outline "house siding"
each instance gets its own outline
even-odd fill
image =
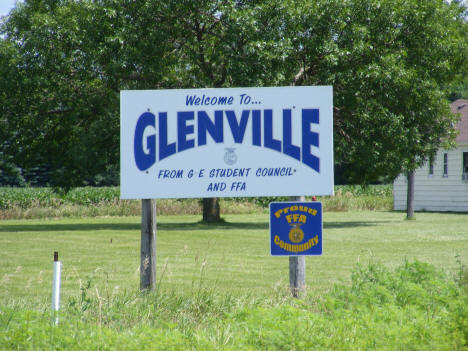
[[[452,150],[439,150],[436,155],[433,167],[434,170],[433,175],[429,175],[429,162],[415,171],[415,188],[414,207],[415,211],[445,211],[468,212],[468,181],[462,180],[463,156],[463,152],[468,152],[468,143],[459,143],[457,148]],[[394,210],[406,210],[407,184],[406,176],[400,175],[394,182]],[[447,176],[443,176],[444,162],[444,153],[448,154],[448,172]]]

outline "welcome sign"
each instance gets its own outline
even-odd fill
[[[329,195],[333,194],[333,142],[332,87],[328,86],[313,87],[283,87],[253,88],[121,91],[121,199],[159,198],[218,197]]]

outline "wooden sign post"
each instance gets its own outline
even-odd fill
[[[305,290],[305,274],[306,276],[305,269],[306,271],[305,262],[305,256],[289,256],[289,271],[290,287],[292,295],[297,298],[302,296],[301,295]]]
[[[305,290],[305,278],[306,272],[305,261],[305,256],[289,256],[289,273],[290,287],[293,297],[300,297],[301,293]],[[290,201],[305,201],[305,196],[294,196],[290,197]]]
[[[156,218],[156,200],[144,199],[142,201],[141,251],[140,276],[140,290],[149,290],[154,291],[156,284],[156,233],[157,229]]]

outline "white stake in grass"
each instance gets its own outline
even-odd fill
[[[54,252],[54,258],[53,275],[52,298],[52,308],[54,315],[55,323],[57,326],[58,322],[58,313],[60,305],[60,292],[61,270],[61,263],[58,259],[58,252]]]

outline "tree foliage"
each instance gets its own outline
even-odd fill
[[[9,66],[13,79],[6,81],[2,91],[9,93],[3,104],[8,111],[2,111],[13,142],[8,149],[9,153],[14,154],[17,162],[27,168],[39,164],[47,164],[54,172],[54,185],[71,186],[91,182],[98,175],[118,166],[119,154],[119,90],[129,88],[159,88],[170,73],[166,70],[170,58],[165,57],[173,43],[166,37],[167,28],[162,25],[145,32],[145,21],[149,21],[146,10],[142,4],[135,2],[109,1],[25,1],[12,13],[4,24],[5,46],[13,47],[18,60]]]
[[[464,18],[464,8],[457,4],[448,4],[442,1],[401,1],[397,0],[379,1],[353,0],[344,2],[323,0],[304,4],[305,9],[298,9],[300,19],[293,31],[302,35],[296,37],[295,48],[300,66],[300,74],[295,81],[301,84],[328,84],[334,87],[334,111],[335,157],[338,163],[344,165],[351,180],[365,183],[376,180],[382,176],[393,177],[403,170],[416,168],[445,141],[454,141],[453,125],[456,119],[449,111],[448,102],[445,98],[444,83],[453,80],[458,73],[467,69],[467,27]]]
[[[144,89],[210,87],[299,85],[332,85],[334,90],[334,120],[335,160],[353,181],[367,183],[383,177],[391,178],[403,170],[415,169],[444,142],[453,142],[455,117],[449,112],[447,98],[449,84],[467,74],[467,40],[466,9],[458,2],[447,3],[441,0],[416,1],[388,0],[318,0],[313,2],[304,0],[269,1],[173,0],[26,0],[3,20],[0,48],[0,68],[2,75],[0,90],[2,154],[8,154],[21,169],[43,165],[53,173],[53,184],[63,186],[97,184],[109,174],[117,174],[119,158],[119,91],[123,89]]]

